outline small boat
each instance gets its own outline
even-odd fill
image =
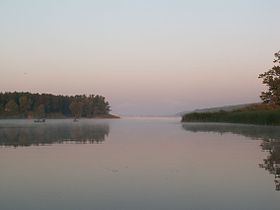
[[[46,122],[46,119],[44,118],[40,119],[38,119],[34,120],[34,123],[42,123]]]

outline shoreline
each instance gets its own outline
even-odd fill
[[[279,126],[280,124],[280,109],[277,109],[273,110],[255,110],[251,111],[245,110],[240,110],[228,112],[223,111],[217,112],[213,112],[193,113],[189,113],[182,116],[181,121],[183,123],[191,122],[204,123],[226,123],[241,124],[256,125]]]

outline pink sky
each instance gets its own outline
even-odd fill
[[[114,113],[126,115],[163,115],[198,108],[254,102],[259,101],[259,94],[264,88],[257,76],[272,66],[273,54],[280,49],[276,44],[279,40],[280,29],[275,27],[274,21],[279,17],[279,1],[239,1],[228,3],[216,0],[211,3],[192,1],[140,1],[122,1],[118,3],[107,0],[102,3],[97,1],[71,1],[67,4],[39,1],[31,6],[31,2],[4,1],[0,6],[0,25],[2,29],[0,40],[0,91],[25,91],[60,94],[102,94],[110,101]]]

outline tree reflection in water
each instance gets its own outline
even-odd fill
[[[211,132],[223,134],[226,133],[231,133],[241,135],[253,139],[262,140],[261,146],[262,150],[267,152],[267,157],[263,161],[263,163],[259,164],[260,168],[263,168],[269,172],[269,173],[274,175],[275,179],[274,178],[275,183],[276,191],[280,191],[280,126],[258,126],[250,125],[230,124],[208,123],[183,123],[182,126],[185,130],[193,132]]]
[[[11,126],[0,126],[0,146],[11,146],[16,147],[20,146],[43,145],[47,145],[57,143],[59,144],[64,143],[102,143],[109,134],[109,125],[106,123],[71,123],[49,123],[37,125],[33,124],[21,125],[23,124],[18,125],[14,124]]]
[[[276,190],[279,191],[280,191],[280,141],[278,140],[263,140],[261,146],[263,150],[268,152],[269,155],[267,157],[261,165],[260,163],[260,167],[263,168],[268,171],[275,176],[275,180]]]

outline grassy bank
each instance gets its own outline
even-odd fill
[[[228,112],[224,111],[215,112],[195,113],[191,113],[187,114],[182,117],[182,122],[215,122],[238,123],[250,124],[265,125],[280,125],[280,111],[279,107],[263,106],[264,105],[256,107],[249,107],[245,109],[237,110]]]

